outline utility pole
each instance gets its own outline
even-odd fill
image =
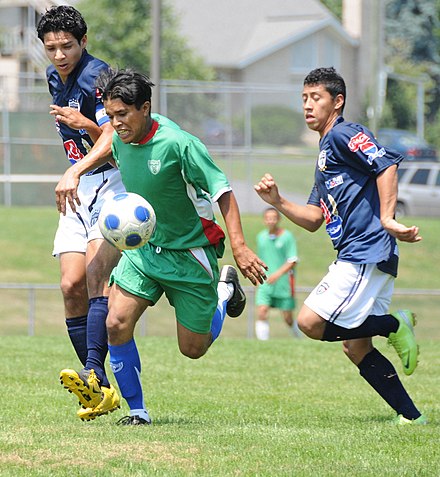
[[[161,0],[151,0],[152,35],[152,42],[151,71],[150,75],[152,82],[156,85],[153,89],[151,108],[152,112],[160,113],[160,83],[161,73],[160,68],[161,64],[160,57],[160,48],[161,26]]]

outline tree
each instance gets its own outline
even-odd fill
[[[440,0],[388,0],[386,4],[386,39],[385,46],[386,62],[394,72],[417,77],[424,73],[429,79],[425,86],[428,92],[426,96],[426,105],[427,135],[430,140],[440,145],[439,135],[434,130],[438,130],[438,122],[440,107],[440,22],[439,18]],[[397,127],[407,128],[415,125],[415,88],[413,86],[412,99],[408,101],[411,94],[400,82],[389,82],[388,87],[387,110],[394,115]],[[407,108],[402,108],[402,98],[406,99]],[[406,90],[403,96],[399,91]]]
[[[106,61],[113,66],[121,68],[132,67],[141,72],[149,74],[151,59],[151,40],[152,36],[151,5],[151,0],[96,0],[92,1],[82,0],[78,4],[78,8],[83,15],[88,25],[89,50],[92,54]],[[169,4],[162,0],[161,23],[161,73],[162,79],[177,79],[210,80],[214,79],[215,75],[214,71],[203,62],[187,45],[185,39],[179,36],[178,22]]]

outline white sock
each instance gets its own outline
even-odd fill
[[[219,282],[217,287],[218,297],[219,302],[222,303],[229,300],[232,296],[234,292],[234,287],[232,283]]]
[[[257,339],[262,340],[268,340],[270,332],[269,323],[267,320],[257,320],[255,323],[255,330]]]
[[[146,420],[146,421],[151,423],[151,419],[149,415],[147,410],[143,409],[133,409],[131,410],[130,411],[130,415],[133,416],[138,416],[141,418]]]

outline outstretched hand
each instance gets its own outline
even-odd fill
[[[78,197],[78,193],[79,177],[75,172],[73,167],[69,167],[66,171],[58,183],[55,189],[56,201],[57,208],[59,212],[65,215],[66,211],[66,202],[68,202],[73,212],[77,211],[76,210],[76,205],[81,205],[80,199]]]
[[[385,223],[383,223],[383,227],[388,233],[397,239],[404,242],[414,243],[422,240],[422,238],[419,234],[419,227],[415,226],[408,227],[398,222],[394,219],[390,219]]]
[[[238,250],[234,250],[233,253],[236,263],[244,277],[249,279],[253,285],[262,284],[266,278],[266,274],[265,272],[268,268],[266,264],[246,245],[242,245]]]

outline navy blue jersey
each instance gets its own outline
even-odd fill
[[[96,78],[102,70],[109,67],[106,63],[92,56],[85,50],[78,64],[68,77],[66,83],[63,83],[58,73],[53,65],[49,66],[46,71],[50,94],[51,94],[55,105],[62,107],[70,107],[78,110],[86,117],[100,126],[109,121],[100,95],[97,91],[95,85]],[[83,158],[93,146],[94,143],[85,130],[76,130],[60,122],[56,121],[56,128],[62,139],[67,157],[71,164],[75,164],[79,160]],[[110,165],[106,164],[103,168],[108,169]]]
[[[379,145],[371,132],[360,124],[350,123],[339,117],[332,128],[320,141],[320,151],[315,172],[315,183],[308,203],[321,207],[325,219],[326,229],[338,254],[338,260],[354,263],[376,263],[380,269],[395,276],[397,272],[398,253],[396,241],[382,226],[380,220],[380,205],[376,181],[376,177],[389,166],[399,163],[403,158],[400,154]]]

